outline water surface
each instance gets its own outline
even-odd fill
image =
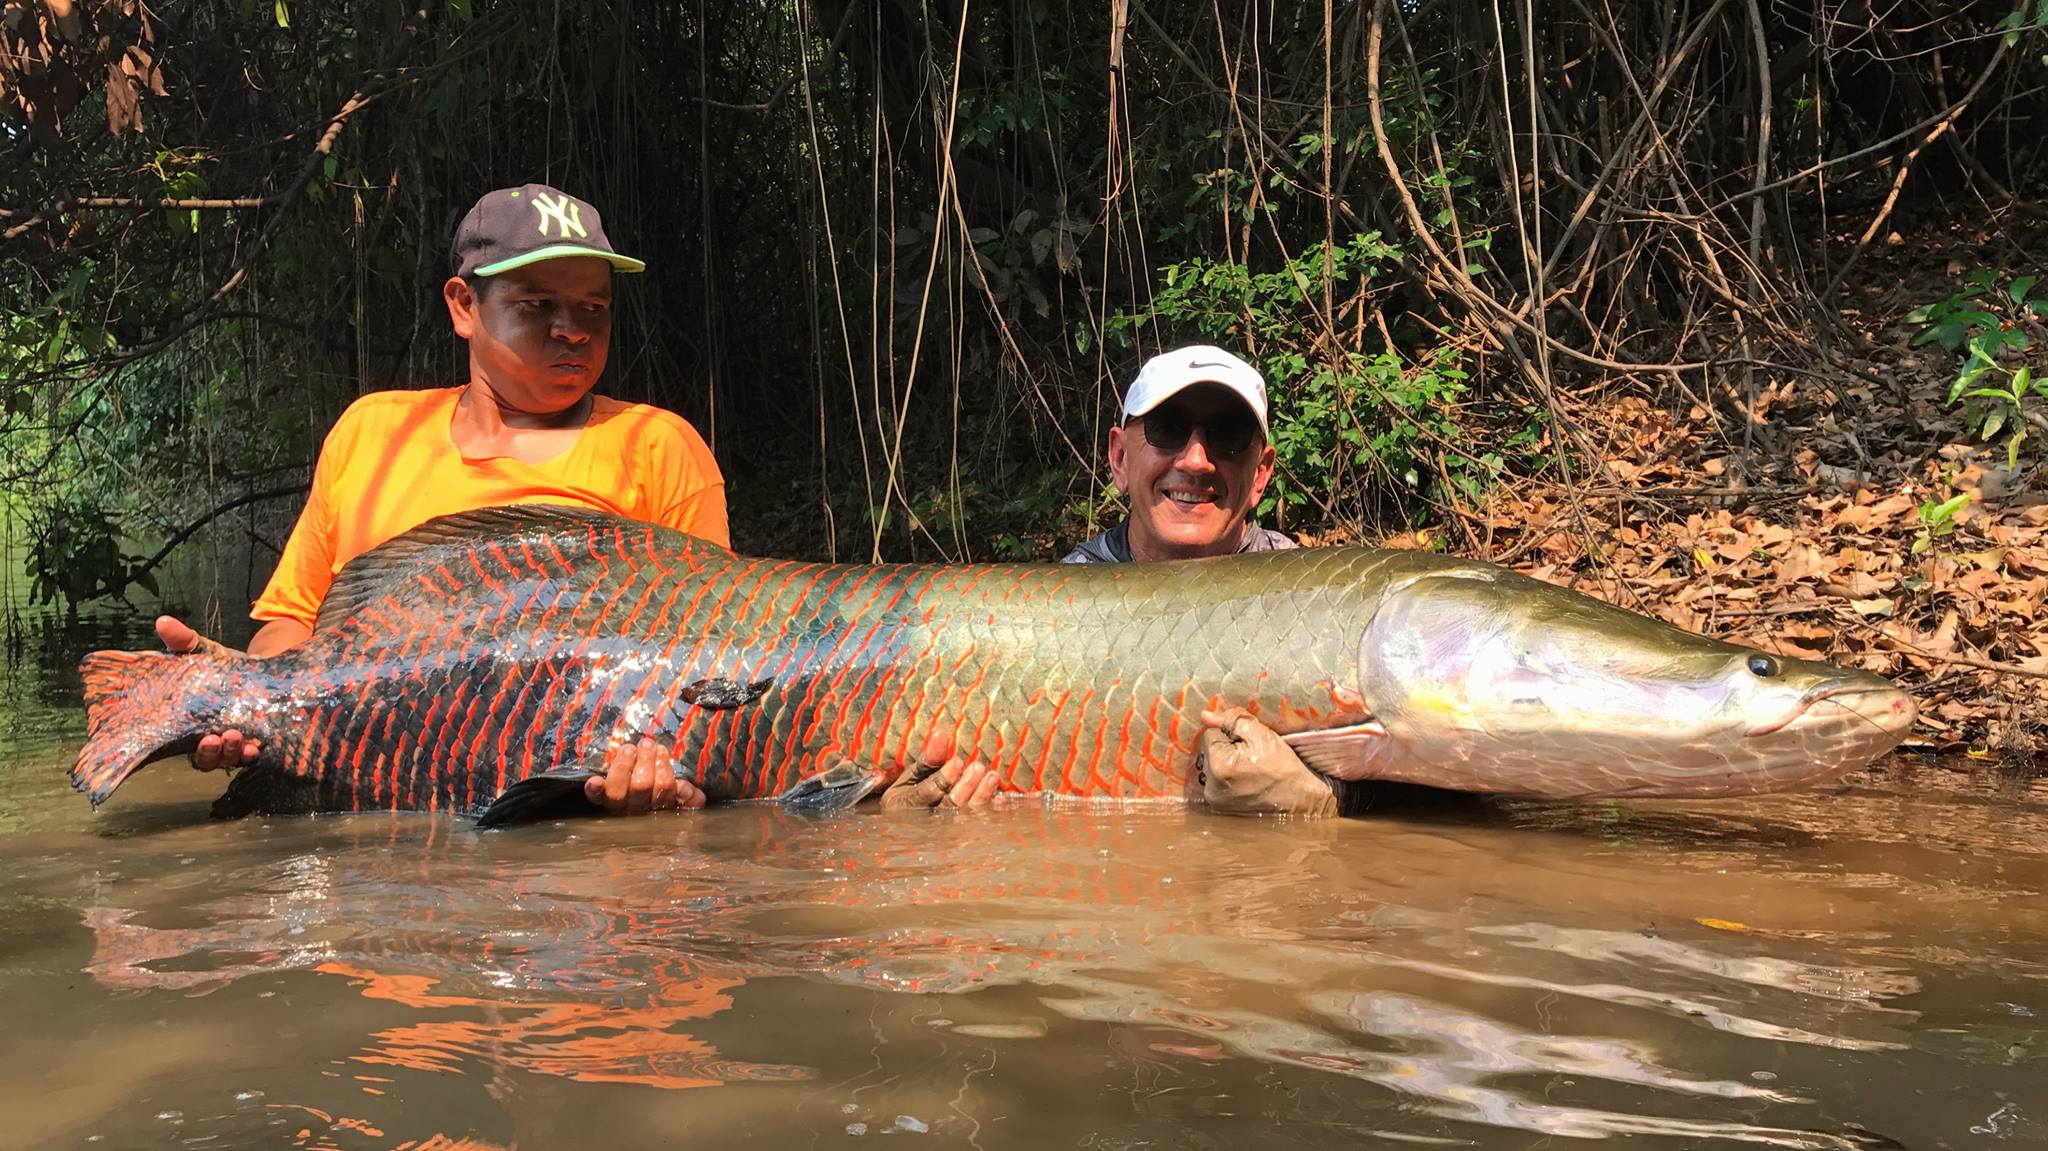
[[[366,1149],[903,1146],[1022,1148],[2044,1147],[2048,1132],[2048,788],[1901,760],[1823,793],[1734,803],[1426,804],[1337,824],[1242,820],[1176,811],[1019,807],[990,813],[804,821],[764,808],[557,823],[486,833],[428,815],[208,820],[222,781],[167,762],[147,769],[96,814],[62,777],[82,734],[74,663],[89,646],[147,646],[146,621],[28,618],[0,683],[0,1110],[4,1147]]]

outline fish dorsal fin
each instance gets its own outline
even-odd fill
[[[485,508],[435,517],[353,558],[338,573],[320,607],[313,630],[322,631],[376,603],[421,576],[428,558],[445,549],[462,549],[485,539],[502,545],[521,538],[532,541],[562,534],[620,531],[652,536],[655,543],[678,554],[694,547],[715,555],[731,554],[715,544],[660,526],[580,506],[548,504],[520,504]],[[471,569],[465,563],[450,568],[463,579]],[[510,548],[508,552],[522,555],[521,549]]]

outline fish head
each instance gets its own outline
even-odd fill
[[[1780,656],[1715,640],[1513,573],[1472,565],[1397,583],[1384,595],[1360,643],[1362,693],[1408,762],[1427,765],[1418,781],[1470,790],[1558,796],[1729,796],[1781,791],[1827,783],[1885,753],[1903,739],[1917,716],[1911,698],[1890,681],[1860,670]]]

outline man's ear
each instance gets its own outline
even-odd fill
[[[1255,511],[1272,477],[1276,462],[1276,452],[1269,442],[1263,446],[1260,458],[1254,472],[1251,487],[1251,510]]]
[[[443,297],[448,309],[452,327],[456,336],[464,340],[472,339],[480,324],[478,312],[480,302],[470,285],[459,276],[451,276],[443,285]]]
[[[1119,492],[1128,495],[1127,464],[1124,439],[1125,429],[1122,424],[1111,425],[1109,432],[1108,459],[1114,483]]]

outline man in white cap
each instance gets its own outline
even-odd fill
[[[1259,372],[1239,357],[1216,346],[1194,345],[1155,355],[1143,365],[1125,398],[1121,422],[1109,432],[1108,461],[1116,485],[1129,501],[1130,517],[1070,551],[1063,562],[1122,562],[1194,558],[1296,547],[1291,538],[1258,525],[1253,513],[1272,475],[1275,456],[1270,440],[1265,382]]]
[[[1122,562],[1187,559],[1296,548],[1291,538],[1258,525],[1253,514],[1275,468],[1264,379],[1254,367],[1222,348],[1196,344],[1155,355],[1143,365],[1125,398],[1121,422],[1109,432],[1108,459],[1114,482],[1130,503],[1129,518],[1073,549],[1063,563]],[[1203,713],[1199,782],[1204,800],[1215,810],[1239,814],[1338,815],[1340,786],[1306,767],[1280,736],[1241,707]],[[943,742],[932,745],[883,797],[884,807],[983,806],[996,796],[997,779],[979,763],[964,763]]]

